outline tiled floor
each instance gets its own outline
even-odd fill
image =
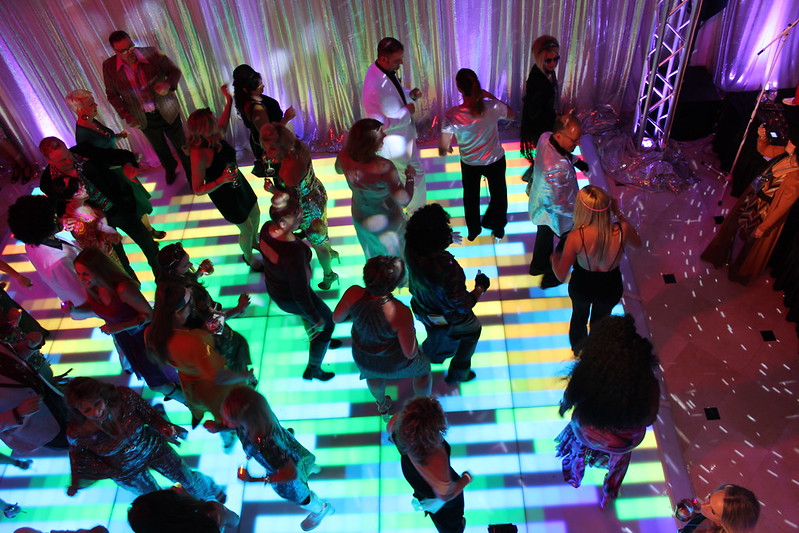
[[[441,367],[434,368],[435,390],[449,415],[454,469],[472,471],[476,481],[466,489],[467,532],[485,531],[488,523],[513,523],[525,532],[672,532],[675,528],[667,491],[673,486],[676,498],[703,494],[720,482],[737,482],[754,489],[765,505],[762,531],[790,531],[799,520],[797,511],[796,373],[797,339],[792,326],[779,317],[779,294],[770,291],[765,278],[747,289],[734,287],[698,261],[698,252],[712,230],[719,185],[710,179],[679,195],[641,193],[628,188],[616,189],[648,245],[630,253],[633,274],[628,274],[624,305],[650,328],[664,367],[669,400],[662,401],[660,421],[633,456],[620,501],[602,513],[596,503],[602,472],[592,472],[578,491],[562,482],[552,440],[565,423],[556,413],[570,352],[566,335],[570,307],[565,285],[542,292],[526,273],[533,241],[520,174],[525,170],[514,143],[508,143],[510,219],[506,240],[495,245],[488,236],[451,249],[471,278],[481,268],[492,280],[492,288],[476,309],[485,327],[474,363],[479,379],[454,389],[443,384]],[[232,227],[220,224],[218,214],[206,198],[195,199],[177,184],[166,190],[149,182],[156,206],[155,225],[170,232],[167,241],[181,240],[195,260],[211,256],[218,268],[208,280],[209,290],[228,306],[245,289],[253,295],[253,304],[245,315],[231,324],[249,339],[260,387],[285,425],[295,428],[300,441],[315,453],[324,470],[311,480],[312,489],[335,504],[337,512],[318,531],[404,532],[430,530],[431,522],[410,508],[410,490],[399,472],[398,454],[388,441],[365,384],[359,380],[347,346],[349,328],[345,323],[336,330],[346,347],[329,352],[325,364],[338,375],[327,384],[300,380],[307,349],[299,322],[271,306],[260,279],[240,263]],[[28,513],[0,525],[0,532],[27,524],[44,530],[102,524],[114,532],[127,531],[123,517],[133,495],[102,482],[70,499],[65,496],[69,465],[64,457],[42,457],[26,473],[8,466],[2,472],[0,498],[19,502]],[[257,484],[245,486],[235,479],[235,468],[246,460],[238,446],[232,455],[222,455],[220,440],[200,429],[192,432],[179,451],[188,462],[228,486],[229,506],[243,515],[240,531],[299,531],[300,511]],[[97,330],[98,320],[77,322],[60,318],[55,298],[40,290],[12,292],[45,326],[60,333],[47,347],[57,371],[72,367],[75,375],[92,375],[124,383],[109,339]],[[344,288],[360,281],[362,258],[349,217],[349,191],[328,157],[315,160],[315,169],[328,188],[332,243],[342,256],[342,286],[321,295],[332,308]],[[442,159],[424,150],[431,200],[440,202],[452,213],[454,225],[463,227],[457,155]],[[142,255],[127,245],[148,297],[152,298],[153,284]],[[19,270],[31,270],[13,240],[2,252]],[[169,401],[165,408],[175,423],[189,424],[186,408]],[[705,421],[704,407],[718,407],[721,421]],[[772,329],[778,341],[766,343],[759,336],[759,330]],[[410,393],[408,383],[390,390],[404,400]],[[674,273],[677,283],[666,285],[661,274]],[[591,144],[586,142],[586,157],[592,158]]]

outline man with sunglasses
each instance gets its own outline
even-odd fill
[[[544,289],[556,286],[561,283],[553,272],[550,259],[554,249],[554,236],[558,235],[561,241],[572,227],[574,205],[579,189],[576,177],[576,168],[588,172],[588,165],[571,153],[580,145],[581,126],[576,116],[570,113],[556,118],[553,132],[543,132],[537,143],[537,153],[532,182],[528,186],[529,203],[528,209],[532,222],[537,225],[537,230],[533,256],[529,272],[531,276],[543,275],[540,286]]]
[[[109,40],[115,54],[103,62],[103,76],[107,98],[117,112],[130,126],[141,130],[152,146],[164,169],[167,184],[172,184],[176,177],[177,162],[167,142],[168,139],[181,161],[189,184],[191,184],[190,163],[182,149],[186,141],[180,117],[180,108],[175,92],[181,77],[181,72],[168,57],[153,47],[136,47],[127,33],[118,29],[110,35]]]

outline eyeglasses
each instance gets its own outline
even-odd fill
[[[544,64],[550,64],[558,62],[561,58],[562,57],[558,55],[553,58],[548,58],[544,60]]]
[[[135,49],[135,45],[131,44],[130,46],[126,48],[121,50],[116,48],[114,48],[114,51],[119,54],[124,54],[129,52]]]

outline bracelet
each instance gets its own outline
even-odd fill
[[[17,424],[18,425],[22,425],[23,423],[23,418],[19,413],[16,407],[15,406],[12,410],[12,414],[14,417]]]

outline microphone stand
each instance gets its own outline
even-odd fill
[[[770,79],[779,58],[788,36],[791,31],[799,22],[799,18],[791,23],[780,33],[760,50],[756,55],[757,57],[774,44],[778,42],[777,48],[767,74],[766,80]],[[728,183],[732,178],[732,176],[740,157],[744,145],[747,139],[747,135],[756,116],[764,94],[766,90],[766,84],[763,84],[762,88],[757,98],[755,106],[745,130],[734,160],[728,174],[729,176]],[[722,190],[722,199],[724,194]],[[719,204],[722,204],[720,199]],[[726,182],[724,188],[726,188]]]

